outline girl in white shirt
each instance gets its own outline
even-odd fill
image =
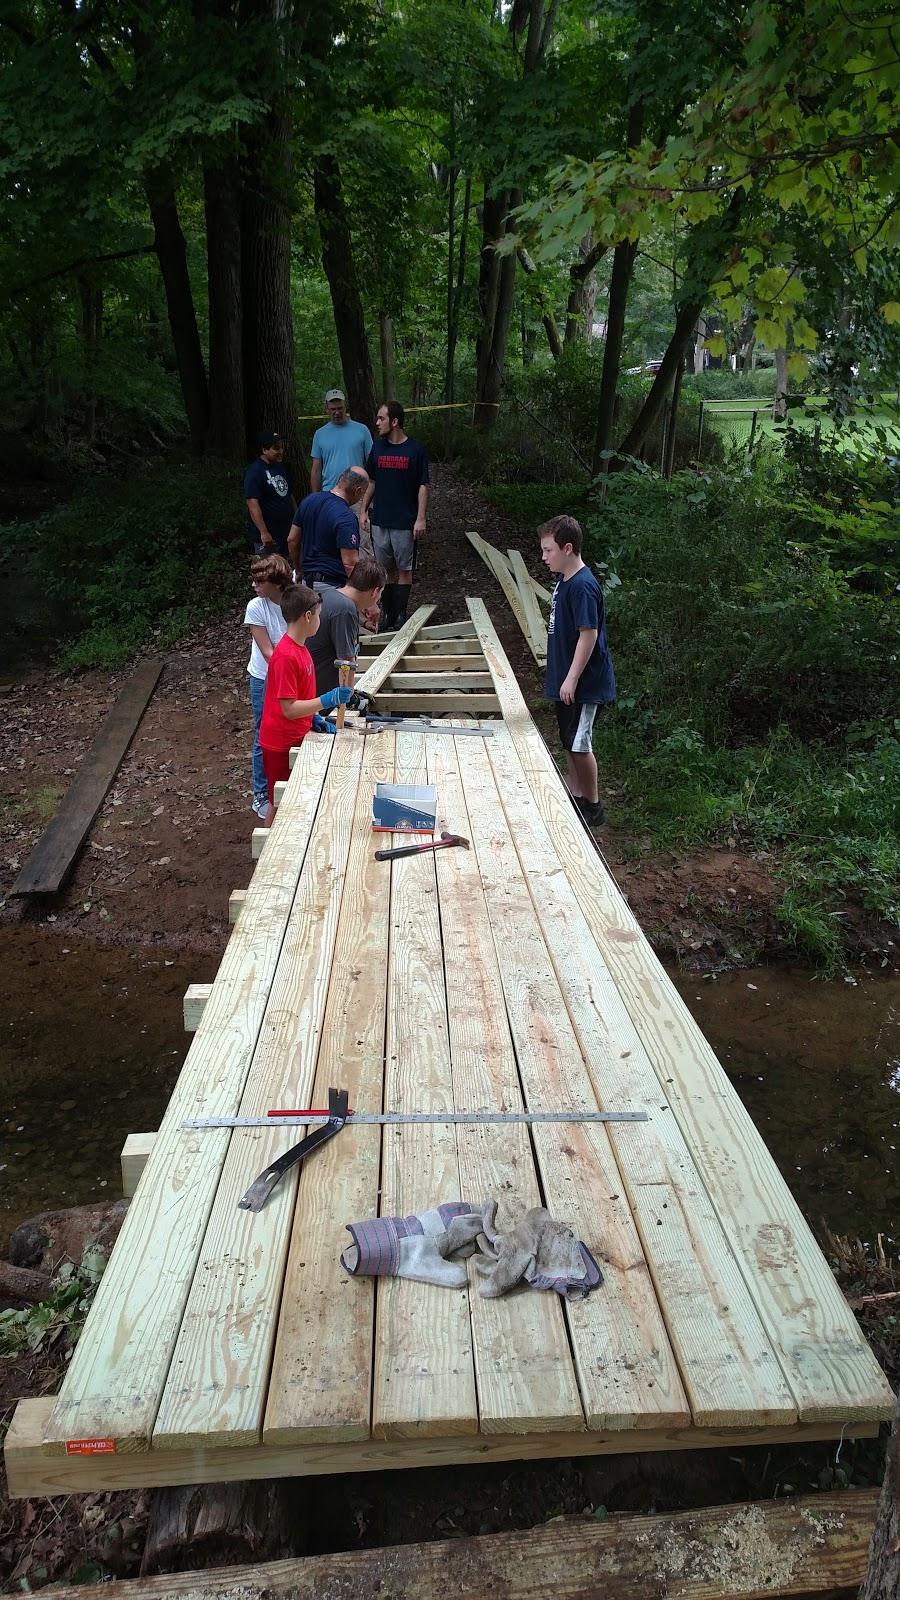
[[[264,699],[269,657],[287,628],[280,606],[281,593],[292,580],[291,567],[281,555],[274,554],[255,559],[251,564],[250,572],[255,595],[246,607],[244,622],[251,632],[251,651],[247,669],[251,707],[254,719],[254,739],[252,751],[253,811],[262,818],[268,809],[268,789],[258,737]]]

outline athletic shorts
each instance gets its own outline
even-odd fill
[[[274,786],[276,782],[288,779],[290,775],[289,750],[274,750],[263,748],[262,753],[264,769],[267,781],[269,803],[274,806]]]
[[[592,731],[597,709],[596,704],[566,704],[560,701],[556,703],[556,712],[560,739],[564,750],[573,754],[586,754],[592,751]]]
[[[383,528],[373,525],[371,530],[376,560],[388,569],[395,569],[399,572],[409,572],[413,570],[415,541],[411,529]]]

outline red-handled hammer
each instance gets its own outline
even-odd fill
[[[457,846],[469,849],[469,841],[465,837],[442,831],[440,841],[376,850],[374,860],[382,861],[411,856],[421,853]]]

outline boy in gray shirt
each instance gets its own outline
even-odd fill
[[[378,604],[386,581],[386,571],[380,564],[365,557],[360,557],[340,589],[320,582],[314,586],[322,598],[318,631],[306,642],[314,664],[317,694],[339,686],[339,678],[335,660],[355,660],[359,650],[360,615]]]

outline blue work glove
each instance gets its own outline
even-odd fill
[[[321,733],[335,734],[336,730],[335,725],[327,720],[318,713],[314,713],[312,721],[312,730]]]
[[[350,701],[353,690],[348,686],[342,686],[327,691],[319,696],[324,711],[329,711],[340,705],[345,705]]]

